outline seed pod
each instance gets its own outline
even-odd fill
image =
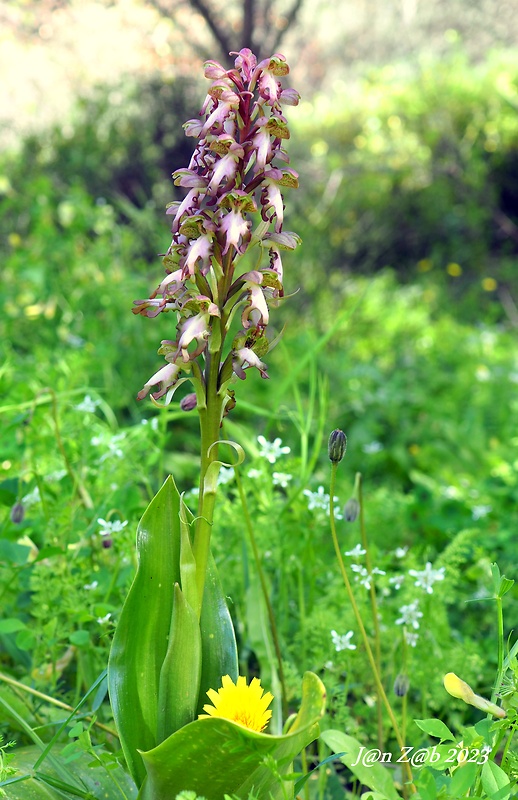
[[[339,463],[343,458],[346,451],[347,439],[345,433],[339,429],[335,429],[331,434],[329,438],[328,451],[329,458],[332,463]]]
[[[360,506],[359,502],[356,498],[352,497],[347,502],[344,507],[344,517],[347,522],[354,522],[357,518],[360,511]]]
[[[11,508],[10,517],[13,524],[19,524],[23,521],[25,514],[25,510],[23,504],[19,501]]]
[[[394,692],[396,696],[401,697],[405,696],[407,694],[409,687],[409,677],[405,674],[399,673],[396,678],[394,684]]]

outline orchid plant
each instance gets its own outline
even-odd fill
[[[139,800],[166,800],[187,789],[210,799],[219,800],[226,794],[247,798],[252,791],[273,798],[293,797],[294,785],[289,776],[294,757],[319,734],[317,720],[323,712],[324,690],[318,677],[308,672],[303,682],[302,707],[281,736],[263,733],[272,713],[267,709],[272,699],[255,678],[249,686],[239,674],[234,629],[209,547],[219,467],[218,452],[222,419],[236,405],[232,385],[252,367],[268,378],[264,357],[275,342],[267,338],[270,309],[283,299],[282,250],[293,250],[299,242],[297,234],[283,231],[283,188],[297,187],[297,173],[289,167],[283,144],[291,135],[281,107],[298,104],[298,93],[282,86],[280,80],[290,69],[280,53],[259,62],[249,49],[235,54],[235,68],[228,70],[213,60],[205,63],[205,76],[211,81],[200,117],[184,124],[186,134],[198,140],[188,167],[173,172],[174,184],[187,190],[184,199],[170,204],[166,213],[172,217],[172,243],[163,257],[166,276],[148,299],[135,301],[133,312],[151,318],[172,311],[177,319],[175,338],[162,341],[159,352],[167,362],[147,382],[137,396],[169,405],[177,388],[189,380],[194,390],[181,400],[183,410],[197,409],[200,418],[201,450],[197,515],[190,513],[170,476],[145,512],[137,532],[138,570],[121,614],[112,645],[108,674],[111,703],[128,768],[139,790]],[[239,445],[232,443],[240,463],[245,455]]]

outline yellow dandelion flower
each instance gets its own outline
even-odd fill
[[[253,678],[248,686],[245,677],[239,676],[235,685],[229,675],[222,677],[222,687],[217,692],[212,689],[208,690],[207,694],[213,705],[207,704],[203,707],[207,714],[200,714],[198,718],[207,718],[208,716],[224,718],[240,724],[252,730],[262,731],[268,723],[273,712],[267,709],[273,699],[273,694],[264,691],[258,678]]]

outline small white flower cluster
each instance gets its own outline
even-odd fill
[[[417,643],[419,634],[414,632],[408,631],[406,626],[412,627],[416,632],[420,626],[419,620],[423,617],[423,613],[419,609],[419,600],[416,600],[407,605],[403,605],[399,610],[401,616],[396,620],[396,624],[405,626],[404,632],[405,640],[411,647],[415,647]]]
[[[264,436],[258,435],[257,440],[260,446],[259,456],[267,459],[270,464],[274,464],[280,456],[291,453],[290,447],[286,446],[282,446],[282,441],[280,438],[276,438],[273,442],[268,442]]]
[[[308,499],[308,510],[323,509],[329,517],[330,511],[330,498],[329,494],[325,493],[323,486],[319,486],[316,492],[305,489],[303,493]],[[335,519],[339,520],[343,519],[343,516],[339,510],[335,508]],[[339,503],[339,497],[333,497],[334,504]]]
[[[125,433],[121,433],[115,435],[107,440],[101,436],[93,436],[90,442],[92,446],[97,447],[104,445],[107,447],[107,451],[103,453],[98,460],[99,465],[100,464],[110,457],[121,458],[125,455],[119,445],[125,438]]]
[[[100,529],[98,532],[100,536],[111,536],[112,534],[120,532],[127,526],[128,522],[127,520],[123,521],[117,520],[111,521],[107,521],[101,518],[97,519]]]
[[[364,453],[369,454],[375,454],[382,451],[384,449],[382,444],[378,441],[373,441],[364,445],[363,445],[362,449]]]
[[[290,474],[277,472],[273,472],[272,478],[274,486],[278,486],[282,488],[288,488],[289,483],[292,479],[292,475]]]
[[[371,589],[372,581],[374,575],[384,575],[387,573],[382,570],[376,567],[373,568],[371,573],[368,572],[367,568],[357,564],[352,564],[351,567],[352,571],[356,573],[356,580],[369,591]]]
[[[417,587],[422,588],[429,594],[433,594],[433,583],[444,580],[445,574],[445,568],[443,567],[436,569],[433,568],[431,562],[427,562],[424,570],[419,571],[417,570],[409,570],[409,575],[416,578],[415,585]]]
[[[353,631],[348,631],[346,634],[340,635],[334,630],[331,630],[331,636],[333,644],[337,653],[344,650],[356,650],[356,645],[352,644],[350,641],[353,635]]]
[[[100,404],[100,400],[94,400],[87,394],[81,402],[74,407],[75,410],[87,413],[95,413],[96,409]]]
[[[41,502],[41,498],[40,491],[37,485],[33,490],[24,496],[21,501],[25,508],[27,508],[31,506]]]
[[[155,432],[158,430],[159,419],[158,416],[155,416],[150,419],[145,418],[141,420],[141,425],[145,426],[149,425],[151,429]]]
[[[217,480],[217,486],[225,485],[231,482],[234,478],[235,473],[234,472],[234,468],[230,467],[229,468],[221,466],[220,469]]]
[[[492,510],[492,505],[477,505],[472,508],[472,520],[476,521],[483,518],[489,514]]]

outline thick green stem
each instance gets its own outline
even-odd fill
[[[356,602],[341,553],[336,531],[333,499],[335,491],[337,464],[332,462],[332,467],[330,487],[330,526],[335,552],[344,583],[362,638],[378,693],[382,700],[387,712],[398,744],[403,753],[405,744],[393,711],[383,686],[376,662],[360,612]],[[412,792],[416,793],[410,763],[406,760],[402,760],[403,768]]]
[[[197,516],[193,545],[193,552],[196,563],[196,579],[198,590],[200,614],[202,603],[208,558],[210,551],[210,540],[214,511],[216,491],[216,475],[211,481],[207,481],[209,468],[218,456],[218,444],[220,436],[220,428],[222,412],[222,398],[218,396],[217,385],[219,366],[219,352],[217,358],[208,357],[207,369],[210,371],[208,376],[205,408],[200,410],[201,453],[198,516]]]

